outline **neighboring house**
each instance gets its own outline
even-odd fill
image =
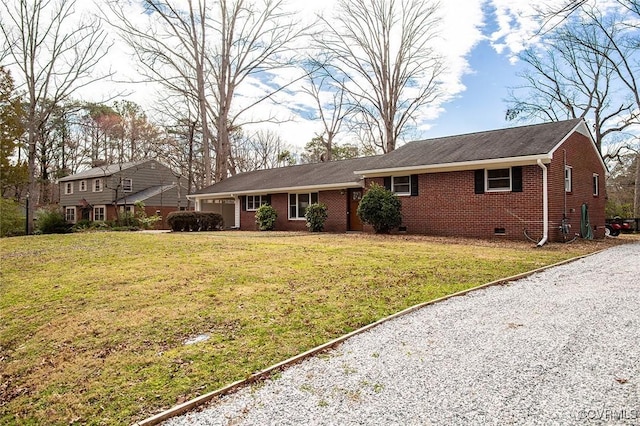
[[[167,227],[165,219],[169,212],[183,209],[187,204],[186,195],[187,191],[182,182],[170,169],[154,160],[141,160],[141,161],[101,166],[59,179],[60,191],[60,202],[67,221],[74,223],[80,220],[104,221],[117,219],[119,213],[133,213],[136,201],[144,202],[147,215],[161,214],[163,221],[159,223],[159,227]]]
[[[388,188],[401,197],[403,222],[401,229],[409,233],[487,238],[496,236],[512,239],[525,239],[524,231],[537,241],[561,240],[560,226],[564,216],[571,226],[571,233],[580,232],[581,206],[586,203],[595,237],[603,237],[605,221],[605,166],[585,122],[580,119],[519,127],[411,142],[385,155],[324,163],[301,165],[245,173],[234,176],[190,195],[198,210],[222,212],[226,226],[249,230],[255,230],[255,211],[261,204],[270,203],[278,212],[276,230],[305,230],[304,212],[309,203],[318,201],[329,206],[325,230],[333,232],[371,230],[362,226],[356,214],[359,201],[373,181]]]

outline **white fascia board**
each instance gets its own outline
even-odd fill
[[[552,156],[548,154],[492,159],[430,165],[423,165],[381,169],[377,169],[357,171],[353,173],[367,177],[377,177],[386,176],[394,174],[411,173],[415,174],[470,170],[481,168],[522,166],[527,165],[535,165],[539,159],[546,163],[551,162]]]
[[[327,190],[354,188],[363,187],[362,183],[354,182],[348,182],[344,183],[325,184],[315,185],[283,187],[260,190],[249,190],[221,193],[199,194],[188,195],[187,198],[192,199],[210,199],[233,198],[237,196],[248,195],[263,195],[279,193],[296,192],[313,192]]]
[[[552,159],[554,153],[564,144],[569,137],[575,132],[579,133],[585,136],[590,140],[592,149],[594,150],[602,165],[604,170],[608,172],[608,168],[604,162],[602,156],[598,150],[594,139],[586,123],[583,119],[569,132],[563,138],[549,153]]]

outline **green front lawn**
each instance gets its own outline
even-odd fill
[[[404,236],[340,235],[326,234],[221,232],[200,234],[94,233],[0,239],[0,424],[129,424],[203,393],[208,392],[412,305],[605,247],[607,242],[581,242],[568,245],[550,245],[538,250],[532,244],[500,243]],[[205,333],[211,337],[206,341],[185,346],[185,340]]]

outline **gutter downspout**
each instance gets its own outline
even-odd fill
[[[541,240],[537,243],[537,247],[541,247],[547,242],[548,238],[549,227],[548,218],[548,171],[547,167],[543,164],[542,160],[538,159],[537,162],[538,166],[543,170],[543,236]]]

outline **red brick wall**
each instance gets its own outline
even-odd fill
[[[564,175],[564,155],[566,151],[566,164],[572,167],[572,191],[566,194],[566,213],[572,228],[571,233],[580,233],[581,209],[582,204],[586,203],[589,208],[589,218],[596,238],[604,238],[606,192],[605,183],[605,171],[597,155],[596,151],[587,145],[591,142],[584,136],[575,132],[554,154],[554,158],[549,166],[549,170],[550,238],[554,240],[562,239],[559,228],[565,206]],[[594,172],[599,175],[599,195],[594,197],[592,180]]]
[[[320,191],[318,197],[318,201],[327,205],[328,209],[328,215],[325,225],[325,231],[330,232],[346,232],[347,228],[347,191],[333,190],[331,191]],[[278,214],[275,226],[275,230],[299,231],[304,231],[308,230],[305,219],[290,220],[288,217],[288,193],[281,193],[277,194],[271,194],[271,205],[277,210]],[[240,224],[240,230],[258,230],[257,225],[255,223],[255,211],[241,211]]]
[[[493,192],[474,194],[474,170],[423,174],[418,176],[419,196],[401,196],[403,219],[403,225],[408,233],[434,235],[523,240],[525,228],[530,237],[537,241],[543,236],[543,221],[542,170],[537,164],[522,167],[523,192]],[[555,152],[552,162],[548,164],[549,194],[549,235],[551,242],[561,239],[559,228],[565,208],[564,177],[564,150],[567,155],[567,164],[573,167],[573,191],[567,195],[566,210],[573,232],[580,232],[580,208],[583,202],[588,204],[591,224],[596,228],[594,235],[598,238],[604,237],[605,172],[595,150],[586,145],[591,141],[579,134],[574,134]],[[324,229],[329,232],[347,232],[347,191],[319,191],[319,201],[328,205],[328,218]],[[288,194],[271,194],[271,203],[278,212],[276,230],[302,231],[307,229],[304,220],[288,220]],[[255,212],[241,211],[241,230],[255,230]],[[594,197],[592,191],[592,173],[599,173],[600,196]],[[366,179],[366,188],[374,181],[382,186],[383,178]],[[496,235],[496,229],[504,229],[504,235]],[[365,232],[372,232],[372,228],[365,225]]]
[[[543,236],[542,185],[542,169],[536,165],[523,167],[523,192],[490,192],[482,194],[474,194],[474,171],[448,172],[419,175],[419,196],[401,196],[404,225],[409,233],[489,238],[524,239],[524,229],[532,239],[538,240]],[[585,136],[575,133],[555,153],[552,161],[548,166],[549,202],[549,241],[559,241],[563,238],[559,228],[565,210],[564,173],[564,150],[567,154],[567,164],[573,167],[573,191],[567,195],[566,210],[571,226],[571,233],[580,233],[581,203],[588,203],[590,220],[596,238],[604,237],[605,211],[605,172],[596,152],[587,145],[591,143]],[[593,197],[592,177],[594,172],[599,175],[599,196]],[[383,185],[383,178],[366,179],[367,188],[373,181]],[[496,228],[504,228],[504,235],[496,235]],[[365,227],[365,231],[372,232],[371,227]]]
[[[328,216],[325,225],[325,231],[330,232],[347,232],[347,190],[341,191],[335,190],[333,191],[321,191],[319,194],[319,202],[327,205],[328,209]]]
[[[402,202],[403,226],[406,226],[408,233],[414,233],[434,235],[488,238],[494,237],[496,228],[504,228],[505,234],[500,238],[517,239],[524,239],[524,228],[534,239],[542,236],[542,191],[534,182],[541,182],[541,169],[537,166],[525,166],[523,170],[523,193],[505,192],[493,192],[475,195],[474,186],[474,171],[447,172],[418,175],[419,195],[414,197],[406,196],[400,197]],[[368,187],[373,180],[383,185],[383,178],[365,180]]]

